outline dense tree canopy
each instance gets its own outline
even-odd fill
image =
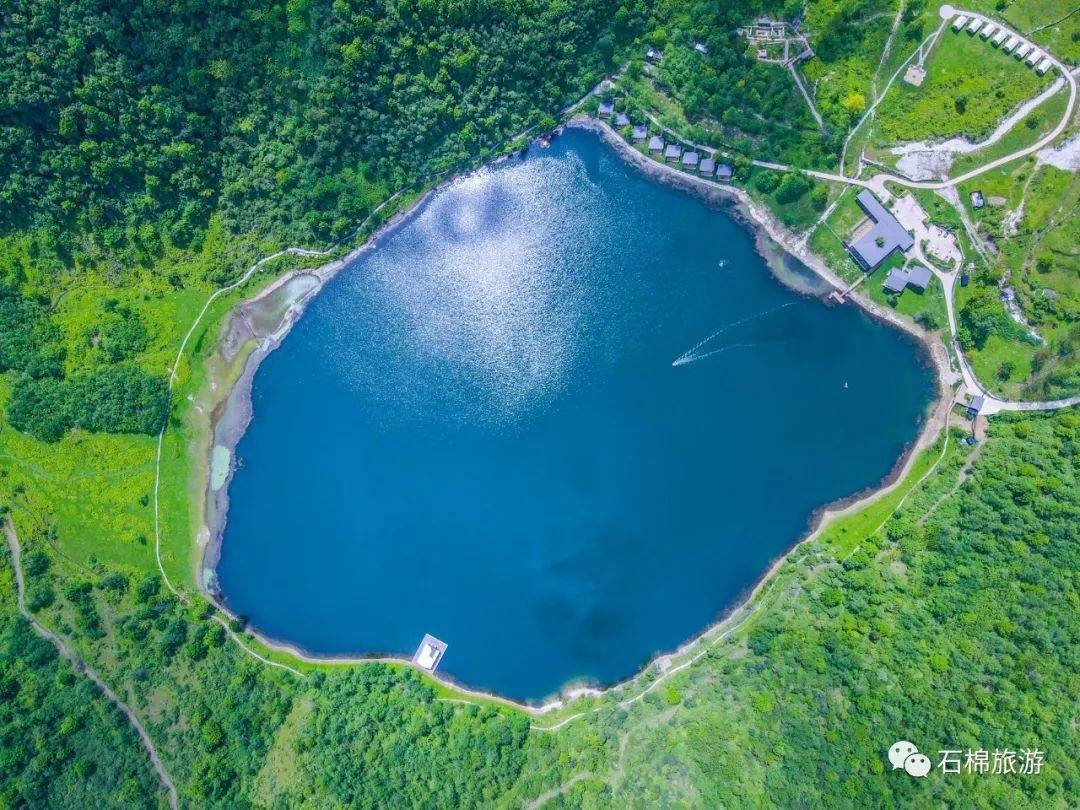
[[[150,260],[164,243],[184,246],[199,238],[211,214],[220,209],[232,230],[278,234],[315,242],[342,237],[386,190],[466,163],[581,92],[611,66],[615,52],[641,24],[643,4],[605,0],[574,4],[547,0],[313,2],[204,4],[195,2],[15,0],[0,11],[0,75],[6,90],[0,110],[0,231],[33,230],[46,253],[89,258],[113,253]]]

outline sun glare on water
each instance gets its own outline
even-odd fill
[[[588,202],[566,198],[591,194],[581,161],[558,161],[553,168],[541,159],[513,166],[478,172],[455,183],[449,193],[437,194],[410,225],[367,260],[349,271],[348,284],[358,285],[380,314],[379,322],[366,325],[383,351],[396,357],[395,369],[382,364],[378,373],[401,375],[396,385],[379,387],[394,394],[396,406],[414,404],[434,385],[445,387],[443,403],[463,409],[462,418],[508,419],[551,400],[580,350],[579,327],[589,301],[584,300],[586,285],[575,271],[586,264],[553,240],[572,240],[577,226],[565,214]],[[367,346],[340,346],[341,352],[354,356],[352,384],[368,386],[374,369]]]

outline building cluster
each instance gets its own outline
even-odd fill
[[[649,46],[646,50],[645,55],[646,61],[655,64],[662,62],[663,55],[661,51],[654,47]],[[700,41],[693,41],[692,46],[693,50],[699,54],[705,56],[709,55],[710,51],[708,45]]]
[[[756,42],[780,42],[788,37],[788,26],[786,22],[767,18],[759,18],[753,25],[738,29],[738,33]]]
[[[919,265],[912,265],[908,267],[894,268],[888,273],[883,285],[884,289],[889,292],[900,293],[908,286],[921,292],[926,290],[932,278],[932,274],[926,267]]]
[[[730,182],[733,177],[733,167],[727,163],[717,163],[714,155],[686,149],[678,142],[668,142],[660,135],[649,135],[647,123],[632,125],[631,140],[636,143],[645,143],[649,153],[666,161],[680,165],[684,170],[696,172],[699,176],[714,178],[722,182]],[[631,125],[631,119],[623,112],[616,113],[614,101],[607,100],[601,102],[598,107],[598,114],[601,119],[611,119],[616,127],[623,128]]]
[[[953,19],[952,28],[954,32],[966,31],[970,36],[978,35],[985,41],[989,41],[992,46],[1001,48],[1002,52],[1010,54],[1023,61],[1039,75],[1043,75],[1054,66],[1052,60],[1035,45],[1012,33],[1003,26],[981,17],[959,14]]]
[[[891,211],[887,209],[869,189],[862,189],[856,197],[856,201],[866,215],[866,220],[856,228],[851,239],[846,244],[851,256],[866,272],[871,273],[896,254],[906,254],[914,245],[915,239]],[[887,292],[900,293],[909,287],[921,292],[926,290],[932,279],[932,272],[922,265],[906,264],[890,270],[883,283],[883,287]]]
[[[799,22],[788,23],[784,21],[767,18],[760,18],[752,25],[737,29],[738,33],[745,38],[756,50],[756,58],[760,61],[787,66],[815,56],[806,37],[799,29]],[[777,55],[770,57],[770,46]],[[781,45],[783,51],[778,51]]]

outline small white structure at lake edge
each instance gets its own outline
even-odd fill
[[[430,634],[425,634],[412,660],[414,664],[429,672],[434,672],[443,658],[448,645]]]

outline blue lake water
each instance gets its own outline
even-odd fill
[[[933,392],[933,376],[912,340],[846,306],[831,306],[781,287],[755,252],[750,234],[724,214],[634,173],[588,133],[568,132],[549,150],[478,173],[437,194],[384,244],[336,276],[255,376],[253,422],[241,441],[218,574],[225,602],[268,635],[323,654],[412,653],[426,631],[450,644],[440,670],[468,685],[523,699],[540,699],[576,678],[609,683],[634,674],[654,653],[674,648],[728,610],[801,534],[815,508],[879,482],[915,435]]]

